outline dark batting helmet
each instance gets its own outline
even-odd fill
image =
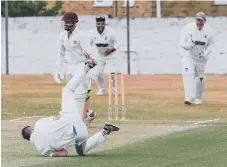
[[[64,23],[64,29],[67,31],[71,31],[76,27],[76,23],[79,21],[78,18],[77,14],[73,12],[69,11],[71,12],[66,12],[62,18],[61,21],[65,22]]]

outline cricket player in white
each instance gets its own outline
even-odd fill
[[[179,43],[181,47],[185,50],[185,54],[182,59],[182,71],[184,87],[185,95],[185,104],[191,105],[192,103],[197,104],[202,104],[202,97],[205,85],[206,79],[204,73],[207,62],[214,47],[215,42],[214,41],[214,31],[206,22],[206,16],[202,11],[196,14],[195,21],[185,26],[181,32]]]
[[[96,54],[93,56],[97,62],[97,66],[91,71],[90,70],[89,76],[97,82],[99,89],[99,90],[96,95],[105,95],[106,91],[104,81],[104,71],[107,59],[107,56],[112,56],[114,52],[118,49],[120,45],[118,43],[116,38],[116,34],[114,30],[108,26],[106,26],[105,17],[106,16],[97,16],[96,19],[96,28],[92,29],[90,32],[90,45],[95,47],[96,49]]]
[[[63,81],[64,79],[64,73],[65,71],[64,66],[66,66],[67,67],[66,72],[66,79],[67,85],[71,79],[82,69],[83,69],[85,65],[86,55],[91,55],[91,49],[89,42],[89,38],[78,28],[77,24],[79,20],[77,14],[73,12],[66,12],[62,18],[62,20],[64,24],[64,29],[65,29],[60,35],[60,53],[57,60],[57,67],[56,71],[54,75],[55,80],[59,83]],[[79,108],[83,108],[88,111],[88,121],[92,120],[96,117],[96,113],[92,113],[90,109],[88,109],[88,103],[90,95],[91,86],[91,82],[89,77],[86,77],[83,81],[77,88],[74,94],[76,100],[79,106],[79,104],[80,104]],[[93,115],[93,117],[89,117],[91,115]],[[78,111],[83,111],[79,109]]]
[[[88,132],[87,127],[84,122],[86,115],[86,111],[79,115],[80,111],[74,111],[79,109],[80,103],[77,102],[74,96],[74,92],[84,79],[88,71],[95,66],[94,60],[88,60],[88,64],[78,71],[76,77],[73,77],[69,82],[62,90],[62,111],[60,115],[55,117],[49,117],[38,120],[33,129],[31,126],[27,126],[22,129],[22,134],[23,138],[28,140],[34,145],[41,155],[46,156],[60,157],[68,155],[68,148],[74,145],[76,150],[77,154],[81,156],[87,154],[89,150],[103,143],[104,141],[104,136],[109,134],[114,131],[118,131],[120,129],[113,125],[109,124],[105,124],[104,128],[99,131],[89,138],[88,137]]]

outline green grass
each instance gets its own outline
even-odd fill
[[[86,167],[106,167],[110,166],[119,167],[183,167],[227,167],[227,127],[218,127],[205,127],[187,131],[175,133],[167,136],[159,137],[154,139],[150,139],[143,141],[117,149],[107,151],[103,151],[91,154],[84,157],[72,156],[65,158],[47,162],[44,164],[38,164],[31,167],[63,167],[61,166],[69,167],[73,166]]]
[[[175,122],[184,121],[197,121],[211,119],[219,117],[223,121],[227,120],[227,115],[225,111],[227,107],[227,104],[213,104],[211,103],[200,106],[186,106],[180,101],[175,104],[167,103],[159,104],[139,103],[131,102],[129,98],[126,105],[127,108],[126,113],[127,118],[131,120],[140,120],[153,122],[158,121],[162,122],[169,121],[177,121]],[[45,93],[40,94],[23,94],[9,95],[2,97],[1,101],[2,103],[2,119],[5,120],[22,117],[29,116],[34,116],[38,115],[41,116],[46,115],[44,116],[56,115],[60,110],[60,93],[45,94]],[[107,107],[108,109],[107,100],[107,96],[105,97],[101,97],[98,99],[93,98],[90,102],[90,108],[99,113],[99,119],[106,120],[107,116]],[[56,100],[53,102],[45,102],[45,99],[51,99],[51,98]],[[40,99],[44,99],[42,103],[39,103]],[[31,103],[30,100],[34,100]],[[161,103],[160,101],[157,103]]]
[[[144,167],[142,166],[152,167],[223,167],[227,166],[227,129],[223,126],[227,120],[226,86],[222,84],[223,77],[216,81],[219,85],[211,87],[205,91],[205,98],[203,106],[185,106],[183,103],[183,88],[169,86],[167,90],[165,83],[178,84],[178,81],[170,82],[168,78],[161,78],[156,82],[152,77],[140,84],[137,79],[129,78],[126,89],[126,118],[133,121],[121,122],[120,125],[129,125],[131,131],[124,131],[128,134],[118,132],[118,134],[109,136],[104,146],[96,149],[90,155],[83,157],[78,157],[73,148],[69,150],[70,156],[65,158],[50,158],[40,156],[36,149],[28,142],[21,139],[19,131],[22,127],[35,120],[30,119],[16,122],[3,121],[17,118],[31,116],[43,116],[56,115],[60,110],[61,95],[60,91],[61,85],[57,85],[51,80],[41,78],[34,80],[34,77],[26,77],[25,81],[16,77],[11,80],[7,80],[3,82],[2,110],[1,114],[3,122],[2,127],[2,166],[7,166],[16,167],[20,166],[27,167],[41,167],[48,166],[59,167],[68,166],[91,167],[117,166]],[[135,132],[134,126],[148,125],[148,123],[175,124],[192,124],[186,121],[201,121],[215,118],[221,118],[221,121],[217,122],[218,127],[205,127],[183,132],[179,132],[169,135],[140,141],[134,144],[128,145],[110,150],[100,151],[111,146],[111,141],[117,145],[115,141],[120,137],[129,135],[127,139],[131,139],[130,134],[140,135],[143,133]],[[96,90],[93,90],[90,102],[90,107],[99,114],[97,120],[95,120],[96,127],[90,131],[95,130],[107,120],[108,96],[100,97],[95,96]],[[149,80],[153,86],[146,84]]]

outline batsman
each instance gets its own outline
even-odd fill
[[[184,87],[185,97],[185,104],[191,105],[192,103],[197,104],[202,104],[202,98],[205,86],[206,81],[206,77],[204,73],[206,65],[210,57],[210,55],[213,50],[215,45],[214,36],[215,35],[214,31],[206,22],[206,15],[202,12],[197,13],[194,21],[185,26],[181,32],[179,43],[181,48],[185,50],[182,60],[182,71]]]
[[[91,55],[91,49],[88,38],[83,31],[81,31],[77,25],[79,21],[76,12],[66,12],[62,18],[62,21],[64,25],[64,31],[60,35],[60,54],[58,55],[56,71],[54,75],[55,80],[59,83],[66,79],[67,85],[71,83],[70,82],[78,73],[82,69],[83,69],[86,63],[86,59]],[[90,109],[88,107],[89,100],[91,88],[91,78],[87,75],[74,92],[74,97],[78,105],[78,110],[80,113],[83,109],[87,111],[87,123],[88,125],[96,118],[97,114]],[[66,67],[66,70],[63,68]],[[66,77],[64,74],[65,71]]]

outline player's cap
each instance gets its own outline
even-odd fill
[[[201,20],[206,21],[206,16],[204,12],[198,12],[196,15],[196,19],[197,19]]]
[[[99,22],[105,22],[105,16],[96,16],[96,21]]]

